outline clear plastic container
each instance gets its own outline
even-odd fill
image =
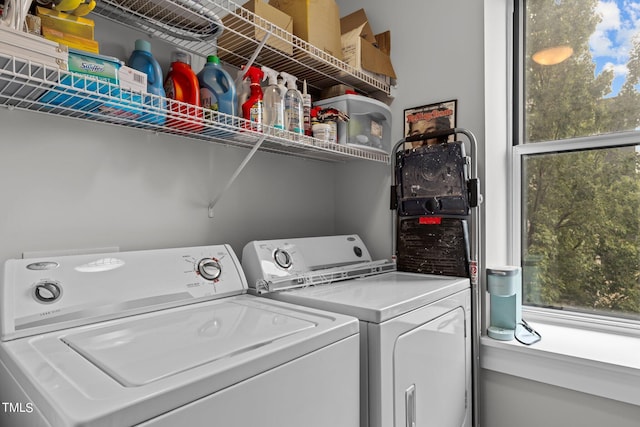
[[[389,153],[391,149],[391,111],[389,107],[380,101],[360,95],[349,94],[321,100],[314,102],[314,106],[325,108],[333,107],[349,115],[350,119],[348,122],[338,122],[338,143],[378,152]]]
[[[316,123],[312,125],[313,137],[320,140],[324,142],[331,142],[335,142],[335,139],[331,141],[331,125],[327,123]]]

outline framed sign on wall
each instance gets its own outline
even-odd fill
[[[404,110],[404,137],[408,136],[432,133],[436,131],[456,128],[457,100],[451,100],[442,102],[425,105]],[[437,138],[431,138],[424,140],[405,143],[405,149],[409,149],[419,147],[425,145],[431,145],[455,140],[455,135],[449,135],[449,136]]]

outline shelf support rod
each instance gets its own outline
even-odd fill
[[[262,135],[245,158],[238,167],[225,186],[213,200],[208,207],[208,217],[213,219],[214,215],[214,207],[231,186],[248,163],[254,155],[259,149],[265,140],[267,136],[266,134]]]
[[[266,135],[262,135],[246,157],[238,167],[223,189],[213,200],[208,207],[208,218],[214,218],[214,207],[230,187],[260,147],[266,138]],[[259,53],[264,46],[271,33],[270,31],[267,31],[260,43],[256,48],[253,54],[245,66],[245,70],[249,68],[255,61]],[[244,79],[244,73],[238,75],[236,85]]]
[[[260,43],[256,48],[254,52],[245,66],[244,71],[248,70],[249,67],[253,65],[259,53],[265,45],[267,40],[271,34],[271,31],[266,31],[264,36]],[[240,85],[244,79],[245,73],[239,73],[236,79],[235,84],[237,88]]]

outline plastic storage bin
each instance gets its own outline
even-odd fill
[[[347,122],[338,122],[338,143],[388,154],[391,148],[391,109],[381,101],[359,95],[349,94],[317,101],[313,105],[325,108],[333,107],[348,114],[351,119]]]

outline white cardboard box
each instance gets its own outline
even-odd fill
[[[147,75],[139,70],[136,70],[127,66],[121,66],[118,71],[119,77],[119,83],[121,88],[127,90],[135,92],[147,93]]]

